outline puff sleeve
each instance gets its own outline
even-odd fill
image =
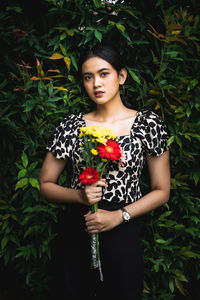
[[[59,159],[66,159],[70,157],[71,157],[74,142],[76,138],[76,131],[74,127],[75,119],[74,121],[75,116],[73,115],[71,116],[66,118],[56,127],[55,131],[48,141],[48,144],[46,148],[48,151],[52,152],[55,157]]]
[[[140,137],[144,151],[148,154],[154,156],[158,156],[162,154],[167,150],[168,150],[167,145],[167,141],[169,137],[169,133],[168,129],[166,125],[157,114],[151,111],[143,111],[139,121],[140,125],[139,128],[140,128],[138,133]]]

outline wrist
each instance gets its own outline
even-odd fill
[[[78,202],[82,204],[86,203],[85,202],[85,198],[86,199],[85,193],[83,189],[79,189],[77,190],[79,194],[78,200],[79,198],[79,201]]]
[[[122,224],[123,222],[122,213],[121,209],[119,209],[114,212],[116,212],[116,216],[118,225]]]
[[[128,212],[126,208],[123,207],[121,208],[120,209],[122,222],[125,223],[129,222],[131,218],[131,216],[129,212]]]

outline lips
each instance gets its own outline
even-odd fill
[[[100,97],[103,96],[104,92],[102,91],[97,91],[94,93],[96,97]]]

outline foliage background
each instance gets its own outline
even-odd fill
[[[126,94],[133,102],[136,109],[151,109],[160,115],[167,124],[171,135],[169,141],[171,149],[171,196],[168,204],[144,217],[143,239],[145,266],[145,281],[144,300],[157,299],[169,300],[174,299],[200,299],[199,282],[200,277],[199,250],[200,226],[199,180],[200,176],[199,158],[200,122],[199,118],[200,40],[200,1],[162,1],[118,1],[115,5],[105,1],[91,0],[64,0],[22,1],[1,1],[0,20],[0,41],[1,47],[0,78],[0,93],[1,109],[0,113],[1,157],[0,224],[0,258],[1,289],[4,299],[10,299],[15,296],[21,299],[48,299],[58,297],[59,284],[62,274],[59,273],[59,260],[55,253],[57,248],[62,247],[60,236],[64,206],[48,203],[38,195],[38,174],[46,152],[45,147],[49,137],[54,128],[65,115],[82,111],[87,112],[92,106],[82,91],[76,77],[77,65],[80,47],[92,46],[100,41],[112,42],[119,50],[125,59],[129,74],[126,84]],[[60,178],[59,183],[66,186],[69,174],[66,170]],[[148,188],[148,183],[143,179],[142,186],[145,192]]]

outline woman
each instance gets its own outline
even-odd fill
[[[169,151],[167,147],[168,136],[166,126],[154,112],[148,111],[137,111],[128,107],[122,100],[120,94],[120,87],[126,82],[127,72],[122,63],[122,59],[112,47],[101,44],[84,52],[79,62],[83,85],[89,97],[96,105],[96,109],[86,114],[81,113],[66,117],[57,128],[47,147],[48,151],[40,173],[41,195],[51,201],[68,204],[65,229],[65,243],[63,263],[65,274],[66,299],[82,299],[86,297],[90,299],[96,298],[111,299],[138,300],[142,299],[143,283],[143,263],[140,245],[140,217],[162,205],[168,201],[170,192],[170,178]],[[118,142],[125,152],[127,160],[125,165],[120,167],[116,164],[110,165],[104,178],[83,188],[78,179],[81,170],[76,166],[80,160],[79,133],[80,127],[96,125],[111,130],[118,139]],[[90,266],[90,233],[99,233],[101,262],[104,281],[99,283]],[[147,162],[151,186],[151,191],[145,195],[141,195],[139,180],[145,162]],[[73,166],[73,175],[70,188],[60,186],[56,183],[64,168],[68,168],[69,160]],[[90,206],[98,201],[99,210],[95,213],[91,213]]]

